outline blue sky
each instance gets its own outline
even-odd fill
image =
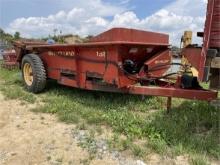
[[[60,30],[64,33],[78,34],[84,36],[91,34],[94,35],[113,27],[123,27],[136,28],[146,30],[162,32],[170,34],[171,42],[176,42],[179,38],[183,30],[201,31],[203,28],[205,18],[206,0],[137,0],[0,0],[0,27],[6,31],[13,34],[15,31],[19,31],[24,37],[42,37],[51,34],[55,28]]]
[[[126,4],[128,8],[132,10],[141,18],[143,18],[152,14],[158,10],[166,6],[170,3],[176,1],[174,0],[142,0],[132,0],[128,1],[124,0],[124,1],[129,3],[124,3],[125,4]],[[104,0],[104,2],[119,4],[124,4],[123,1],[119,2],[119,0]]]
[[[37,17],[51,15],[49,14],[54,14],[59,11],[62,10],[71,10],[74,6],[75,5],[71,3],[71,0],[0,0],[1,20],[0,25],[1,27],[5,27],[12,21],[17,18],[22,17],[29,17],[33,16]],[[103,0],[104,3],[107,3],[112,4],[116,6],[125,6],[128,10],[132,10],[141,18],[143,18],[154,13],[156,11],[162,8],[168,4],[174,1],[175,0],[155,0],[152,4],[152,0],[132,0],[128,1],[124,0]],[[63,1],[68,4],[72,4],[70,5],[63,5],[58,1]]]

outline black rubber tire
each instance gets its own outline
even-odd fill
[[[46,85],[46,73],[45,68],[42,61],[38,55],[34,54],[26,54],[22,59],[22,63],[21,67],[23,80],[25,85],[25,88],[30,92],[35,93],[39,93],[43,91]],[[26,84],[24,77],[24,72],[23,74],[24,65],[27,63],[29,63],[31,66],[33,74],[33,81],[31,85]]]

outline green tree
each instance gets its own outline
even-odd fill
[[[4,35],[4,31],[0,28],[0,36],[3,36]]]
[[[16,40],[20,39],[20,33],[19,32],[15,32],[14,37],[15,41]]]

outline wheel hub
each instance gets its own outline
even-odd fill
[[[23,68],[23,72],[24,78],[25,81],[28,86],[31,86],[33,82],[33,71],[31,65],[29,63],[25,63]]]

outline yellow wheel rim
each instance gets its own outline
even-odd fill
[[[29,63],[25,63],[23,68],[23,72],[25,83],[29,86],[31,86],[33,82],[33,73],[31,65]]]

